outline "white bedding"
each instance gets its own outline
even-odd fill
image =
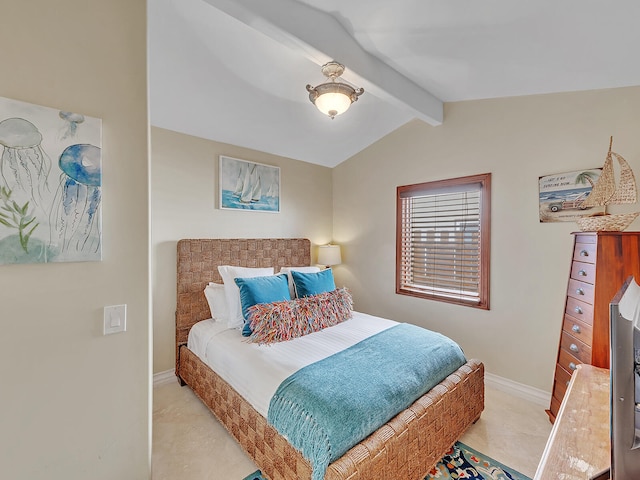
[[[210,319],[199,322],[191,328],[188,338],[188,348],[192,351],[228,383],[262,415],[266,418],[271,398],[282,381],[299,369],[327,357],[397,324],[397,322],[353,311],[353,318],[342,323],[308,335],[288,341],[262,346],[250,343],[241,334],[239,330],[227,328],[227,324]]]

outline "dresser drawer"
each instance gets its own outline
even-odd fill
[[[595,290],[593,285],[585,282],[581,282],[570,278],[568,285],[567,295],[587,303],[593,304],[594,294]]]
[[[591,347],[582,342],[563,331],[561,339],[561,348],[565,349],[583,363],[590,364],[591,360]]]
[[[585,363],[580,360],[571,354],[568,350],[564,349],[560,349],[558,359],[558,364],[568,372],[574,372],[578,364]]]
[[[561,402],[567,389],[568,385],[566,382],[560,381],[559,381],[556,376],[554,384],[553,397],[558,399],[559,402]]]
[[[571,269],[570,277],[576,280],[592,284],[596,283],[595,282],[595,264],[573,261]]]
[[[565,315],[563,325],[563,330],[573,337],[581,341],[587,345],[592,347],[592,338],[593,330],[591,325],[580,321],[573,317],[569,315]]]
[[[568,386],[571,378],[571,373],[570,373],[566,371],[558,365],[556,365],[555,376],[556,381],[560,384],[564,383],[565,386]]]
[[[572,297],[567,297],[565,313],[571,316],[591,325],[593,324],[593,305],[584,302]]]
[[[595,263],[596,257],[597,247],[595,243],[588,244],[584,243],[576,243],[574,248],[573,259],[575,261],[583,262],[588,263]]]

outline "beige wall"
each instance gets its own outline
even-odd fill
[[[174,368],[175,360],[176,247],[176,242],[182,238],[237,238],[300,237],[309,238],[313,244],[323,244],[332,240],[332,198],[331,169],[226,144],[218,143],[158,128],[151,128],[152,167],[152,228],[154,372],[161,372]],[[218,205],[218,155],[227,156],[281,167],[281,213],[268,213],[219,210]],[[316,253],[313,248],[312,262]]]
[[[572,245],[571,232],[578,229],[575,223],[538,223],[538,178],[544,175],[601,166],[605,159],[610,135],[614,135],[614,149],[628,160],[636,172],[640,172],[640,87],[630,88],[452,103],[445,106],[445,120],[442,126],[432,128],[419,121],[409,123],[334,169],[334,240],[343,245],[345,263],[336,272],[341,282],[352,288],[356,309],[417,324],[443,332],[460,342],[467,356],[482,359],[490,373],[550,392],[559,338]],[[395,198],[397,186],[486,172],[492,172],[491,309],[487,311],[395,295]],[[640,230],[640,224],[637,220],[628,230]]]
[[[47,1],[4,0],[2,4],[3,25],[0,29],[0,96],[91,115],[103,119],[103,262],[19,265],[0,265],[0,379],[0,466],[0,477],[14,480],[61,479],[149,479],[149,373],[148,216],[148,130],[146,90],[146,2],[142,0],[71,0]],[[109,336],[102,336],[103,306],[117,304],[128,304],[128,332]]]

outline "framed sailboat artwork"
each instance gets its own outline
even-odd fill
[[[219,203],[220,209],[280,213],[280,168],[278,167],[220,155],[219,160]]]

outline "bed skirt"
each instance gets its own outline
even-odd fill
[[[468,362],[360,443],[356,445],[328,467],[324,480],[418,480],[423,478],[480,415],[484,407],[484,365],[476,359]],[[231,387],[184,345],[179,348],[176,374],[181,381],[187,383],[254,461],[265,477],[271,480],[309,480],[312,470],[310,463],[249,404]]]

